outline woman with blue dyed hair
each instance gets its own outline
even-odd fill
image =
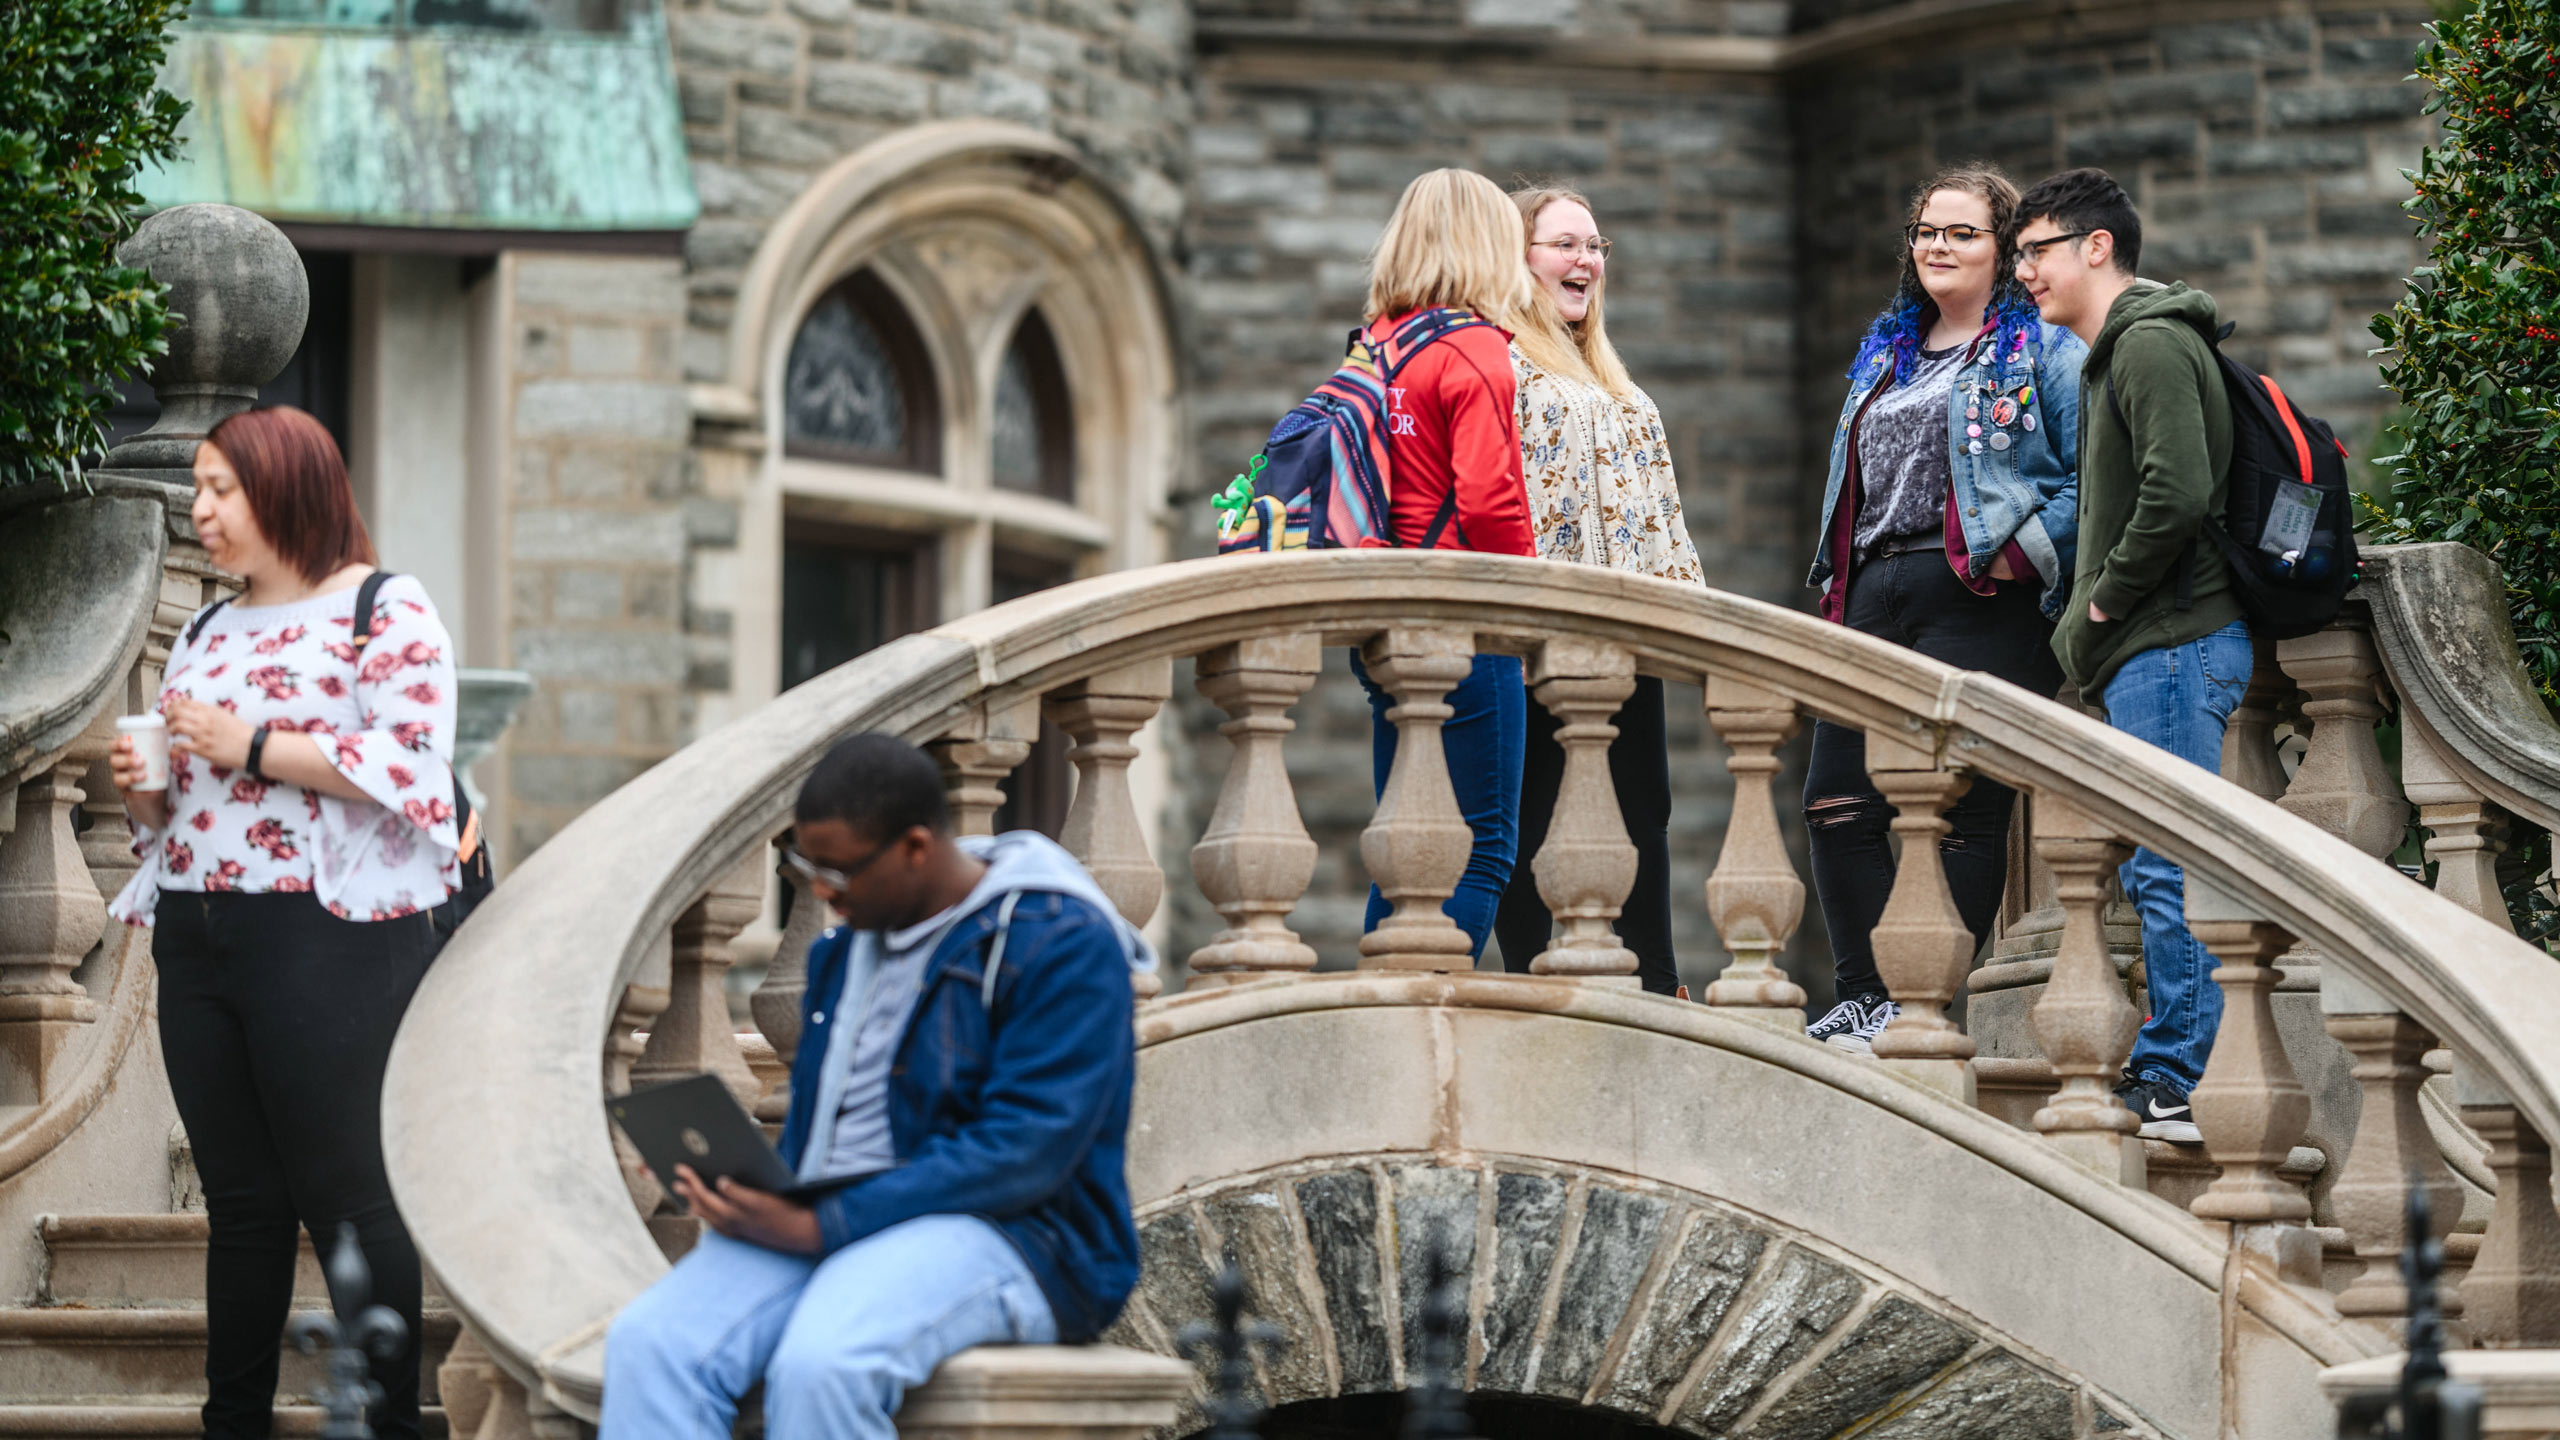
[[[1861,343],[1831,448],[1821,536],[1808,584],[1822,588],[1821,615],[1967,670],[1981,670],[2049,697],[2063,678],[2048,641],[2069,587],[2076,531],[2079,379],[2086,348],[2069,330],[2045,325],[2013,274],[2016,188],[1997,168],[1976,163],[1944,170],[1914,193],[1904,228],[1899,289]],[[1834,953],[1836,1003],[1807,1033],[1838,1047],[1865,1054],[1896,1012],[1868,941],[1894,883],[1895,861],[1887,839],[1891,808],[1869,780],[1861,732],[1817,721],[1804,799],[1814,877]],[[1953,897],[1978,949],[1987,938],[2003,892],[2012,789],[1979,777],[1946,815],[1952,827],[1939,848]]]

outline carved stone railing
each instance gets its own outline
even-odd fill
[[[290,242],[260,217],[229,206],[191,204],[152,216],[119,252],[171,286],[170,307],[181,317],[151,375],[164,411],[151,429],[121,445],[75,489],[2,492],[0,496],[0,768],[0,1182],[28,1169],[67,1139],[105,1098],[152,1004],[148,932],[110,922],[105,905],[135,869],[130,829],[106,765],[115,716],[149,707],[178,632],[196,610],[230,586],[197,543],[191,519],[193,449],[214,424],[249,405],[295,351],[307,311],[307,280]]]
[[[2291,1161],[2305,1093],[2272,1029],[2276,962],[2297,939],[2389,1021],[2360,1027],[2382,1157],[2348,1165],[2369,1179],[2405,1159],[2412,1032],[2443,1040],[2505,1114],[2501,1221],[2516,1235],[2515,1294],[2538,1294],[2548,1214],[2522,1205],[2560,1118],[2560,968],[2500,927],[2424,889],[2322,827],[2050,701],[1775,606],[1613,572],[1473,555],[1357,551],[1160,566],[1066,586],[903,640],[810,682],[682,751],[592,809],[525,865],[440,958],[403,1025],[385,1087],[386,1144],[397,1196],[424,1251],[504,1372],[540,1404],[591,1416],[599,1400],[605,1327],[667,1264],[601,1114],[596,1057],[629,1067],[636,1030],[676,1035],[665,1060],[734,1076],[712,1023],[723,895],[784,824],[798,783],[833,740],[858,729],[903,734],[941,753],[960,814],[982,826],[984,793],[1018,760],[1032,706],[1075,736],[1080,782],[1067,836],[1132,920],[1153,912],[1167,880],[1131,817],[1126,775],[1132,738],[1166,696],[1169,661],[1196,656],[1196,684],[1230,714],[1235,757],[1193,870],[1230,926],[1193,958],[1194,985],[1321,984],[1284,921],[1311,868],[1279,754],[1318,646],[1357,646],[1398,703],[1399,757],[1361,849],[1397,910],[1361,948],[1361,967],[1399,972],[1469,968],[1436,919],[1467,845],[1437,731],[1445,693],[1473,653],[1513,652],[1583,746],[1606,745],[1606,710],[1628,674],[1704,682],[1710,725],[1732,745],[1739,800],[1705,898],[1734,962],[1706,995],[1709,1012],[1801,1031],[1800,996],[1768,959],[1800,920],[1805,891],[1764,807],[1775,745],[1808,715],[1859,728],[1907,842],[1927,841],[1944,807],[1978,777],[2020,788],[2037,808],[2063,938],[2035,1024],[2063,1086],[2033,1118],[2054,1149],[2110,1183],[2142,1184],[2143,1153],[2107,1092],[2134,1028],[2104,937],[2109,869],[2135,844],[2187,867],[2198,931],[2220,960],[2227,1016],[2197,1107],[2216,1175],[2191,1208],[2242,1264],[2316,1296],[2320,1247]],[[1877,1044],[1878,1065],[1935,1105],[1965,1104],[1974,1043],[1947,1009],[1972,956],[1938,866],[1906,866],[1875,940],[1880,963],[1911,1006]],[[1567,768],[1552,856],[1526,857],[1561,925],[1544,973],[1490,983],[1624,987],[1634,963],[1595,926],[1624,895],[1605,765]],[[766,985],[799,985],[790,936]],[[779,1055],[797,1036],[767,1028]]]

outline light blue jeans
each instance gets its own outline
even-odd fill
[[[974,1216],[927,1216],[889,1228],[822,1259],[779,1252],[709,1232],[668,1274],[619,1313],[608,1334],[600,1440],[728,1440],[740,1398],[761,1378],[766,1435],[780,1440],[895,1440],[894,1416],[907,1389],[922,1382],[950,1355],[983,1343],[1054,1343],[1056,1331],[1047,1302],[1012,1244],[991,1224]]]
[[[2151,1012],[2142,1027],[2126,1068],[2135,1076],[2191,1093],[2203,1074],[2223,1008],[2223,994],[2210,977],[2216,963],[2185,924],[2183,871],[2148,849],[2138,849],[2119,871],[2122,888],[2140,917]],[[2126,661],[2106,686],[2104,699],[2110,725],[2218,775],[2224,731],[2251,678],[2254,648],[2244,622],[2237,622],[2194,641],[2138,653]]]

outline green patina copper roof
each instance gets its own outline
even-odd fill
[[[177,27],[162,84],[193,104],[176,164],[146,176],[142,189],[154,207],[220,200],[284,221],[469,229],[560,231],[662,231],[688,228],[698,215],[663,28],[651,12],[618,29],[416,27],[406,24],[408,6],[336,2],[300,25],[215,16]],[[272,7],[216,0],[215,8],[257,14]]]

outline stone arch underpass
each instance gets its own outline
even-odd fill
[[[1738,1440],[2066,1440],[2111,1433],[2164,1437],[2322,1435],[2317,1370],[2364,1353],[2321,1300],[2230,1264],[2224,1233],[2146,1195],[2079,1172],[2033,1137],[1858,1058],[1676,1001],[1529,978],[1366,974],[1187,994],[1145,1015],[1130,1172],[1144,1246],[1144,1279],[1113,1340],[1167,1354],[1182,1324],[1208,1315],[1210,1275],[1229,1252],[1245,1271],[1254,1309],[1292,1337],[1256,1374],[1282,1435],[1388,1435],[1418,1315],[1427,1248],[1437,1234],[1468,1275],[1467,1388],[1489,1435],[1733,1436]],[[1170,1433],[1191,1434],[1205,1423],[1194,1411]]]

